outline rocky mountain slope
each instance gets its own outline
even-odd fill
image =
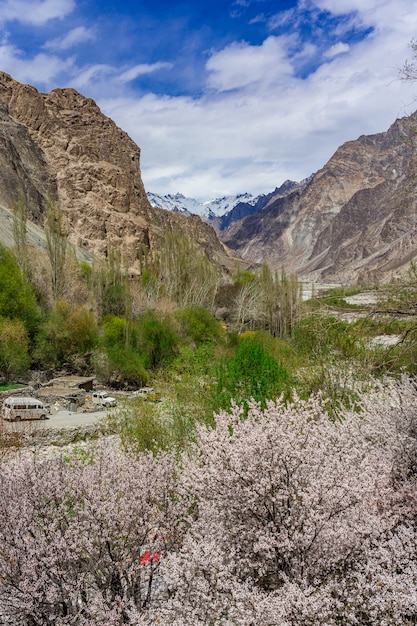
[[[341,146],[325,166],[312,177],[305,187],[269,203],[266,207],[232,225],[220,234],[221,239],[239,255],[248,260],[259,263],[265,260],[273,267],[285,266],[288,271],[294,271],[303,277],[321,281],[350,282],[384,280],[407,268],[411,259],[417,258],[417,190],[415,178],[417,170],[416,138],[417,114],[396,121],[386,132],[370,136],[362,136]]]
[[[40,93],[33,87],[21,84],[5,73],[0,74],[0,210],[2,240],[10,241],[11,208],[21,192],[27,198],[31,221],[29,231],[42,246],[43,209],[45,194],[50,193],[58,197],[71,242],[90,255],[106,257],[109,244],[120,251],[132,271],[138,270],[138,251],[141,246],[150,249],[158,246],[167,231],[177,227],[192,238],[210,257],[227,264],[230,258],[211,227],[201,221],[199,217],[187,217],[152,207],[147,199],[140,173],[140,149],[112,120],[102,114],[95,102],[72,89],[55,89],[48,93]]]

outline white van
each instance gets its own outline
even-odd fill
[[[9,397],[3,401],[3,412],[5,420],[18,421],[25,419],[47,419],[47,409],[41,401],[35,398],[29,397]]]

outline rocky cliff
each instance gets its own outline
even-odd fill
[[[417,170],[416,142],[417,114],[396,121],[387,132],[360,138],[342,145],[324,167],[313,176],[304,189],[299,189],[283,198],[279,198],[260,211],[245,218],[220,234],[223,241],[245,259],[255,262],[267,261],[273,267],[284,267],[306,278],[324,281],[351,282],[387,279],[404,270],[417,255],[417,190],[415,178]]]
[[[189,218],[153,208],[147,199],[140,173],[140,148],[113,121],[104,115],[94,101],[71,89],[55,89],[48,93],[40,93],[32,86],[21,84],[5,73],[0,73],[0,207],[0,216],[9,211],[21,191],[27,199],[33,227],[42,227],[44,198],[48,192],[58,197],[71,243],[99,257],[106,256],[109,243],[119,249],[133,271],[138,267],[138,247],[156,248],[167,230],[177,227],[190,236],[214,259],[228,264],[227,254],[212,228],[196,217]]]

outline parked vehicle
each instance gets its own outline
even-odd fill
[[[155,392],[153,387],[144,387],[138,390],[137,390],[132,393],[133,397],[137,397],[145,399],[152,402],[157,402],[161,400],[161,394]]]
[[[48,408],[38,399],[31,397],[9,397],[3,401],[3,412],[5,420],[18,421],[26,419],[47,419]]]
[[[113,397],[109,396],[106,391],[102,390],[103,391],[97,391],[93,392],[92,397],[92,402],[95,404],[106,407],[112,407],[117,405],[117,400]]]

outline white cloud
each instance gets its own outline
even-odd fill
[[[239,88],[244,88],[257,83],[270,84],[291,76],[293,70],[287,55],[287,49],[291,41],[288,37],[271,37],[264,41],[262,45],[258,46],[250,45],[244,42],[234,43],[222,50],[213,54],[208,61],[206,67],[209,73],[208,86],[219,91],[227,91]]]
[[[335,15],[342,15],[356,11],[361,14],[365,12],[372,11],[378,7],[392,3],[392,0],[312,0],[312,3],[322,10],[326,10]]]
[[[61,38],[57,38],[51,41],[46,43],[44,47],[47,49],[62,50],[66,50],[75,46],[81,43],[84,43],[88,41],[93,41],[95,38],[94,28],[89,29],[83,26],[73,29]]]
[[[7,43],[0,46],[0,66],[2,70],[13,76],[13,78],[23,83],[46,85],[50,84],[61,72],[70,70],[73,64],[73,58],[63,60],[58,57],[53,55],[39,54],[31,58],[27,58],[15,47]]]
[[[380,5],[381,13],[375,10],[374,31],[363,42],[335,46],[322,66],[304,79],[292,75],[289,47],[278,37],[270,37],[259,47],[237,43],[213,54],[208,63],[210,90],[199,99],[150,96],[137,99],[103,99],[100,104],[103,110],[128,132],[141,148],[141,170],[146,189],[163,193],[181,192],[204,200],[220,194],[248,191],[255,193],[268,192],[287,179],[299,180],[320,169],[344,141],[355,139],[362,134],[370,134],[386,130],[395,119],[410,113],[417,107],[415,103],[416,85],[398,81],[398,69],[409,54],[408,44],[417,28],[417,14],[404,19],[410,4],[409,0],[399,0],[388,16],[386,6]],[[305,49],[315,53],[310,43]]]
[[[104,78],[109,79],[117,72],[113,66],[106,64],[95,64],[75,73],[71,83],[74,88],[81,90],[87,85],[91,82],[95,80],[100,80]]]
[[[71,13],[75,7],[75,0],[4,0],[0,5],[0,22],[10,21],[15,20],[23,23],[27,23],[35,25],[39,25],[44,24],[50,20],[58,18],[62,19]]]
[[[139,64],[125,71],[119,75],[117,80],[122,83],[129,82],[133,80],[142,75],[152,73],[159,70],[164,69],[168,69],[172,67],[172,64],[167,62],[159,62],[152,64]]]
[[[338,43],[332,46],[325,52],[324,56],[327,58],[332,58],[345,53],[349,52],[350,48],[348,44],[341,42]]]

